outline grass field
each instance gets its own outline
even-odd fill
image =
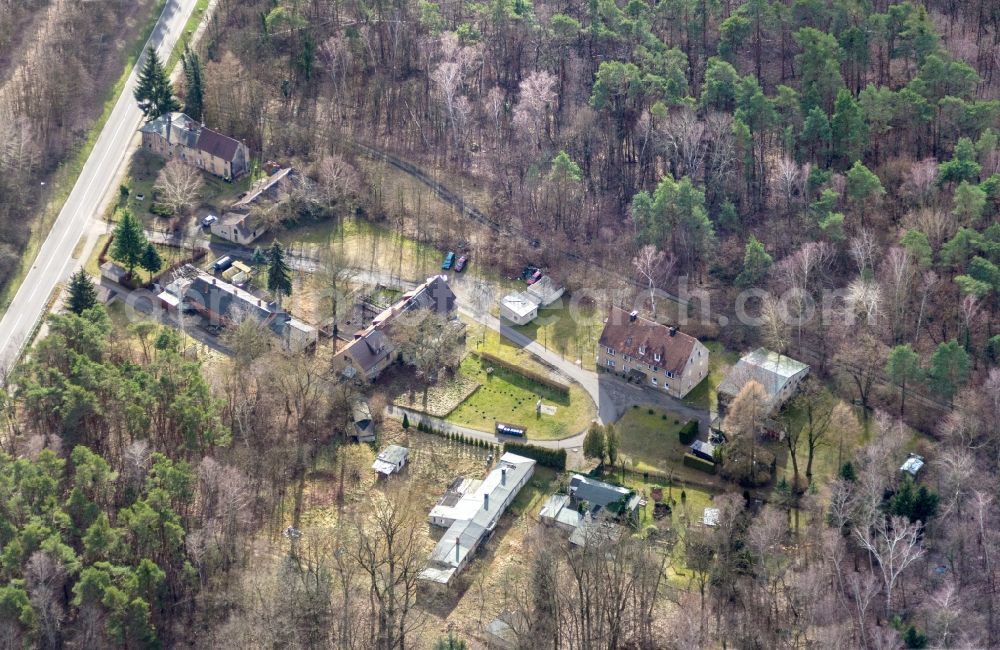
[[[579,360],[585,369],[595,370],[595,346],[603,328],[604,313],[591,304],[578,304],[568,296],[564,296],[547,308],[539,311],[537,319],[526,325],[513,328],[550,349],[557,352],[564,358],[575,362]]]
[[[619,435],[621,454],[632,462],[635,471],[671,474],[679,479],[704,484],[717,484],[720,480],[714,476],[683,465],[683,455],[689,451],[689,447],[680,443],[678,433],[687,420],[683,416],[661,409],[644,406],[636,406],[627,410],[614,425]]]
[[[402,279],[417,279],[440,271],[442,254],[433,247],[419,243],[384,227],[356,217],[347,217],[293,226],[276,235],[280,241],[290,248],[314,247],[321,255],[325,247],[332,249],[352,267],[391,274]]]
[[[490,374],[486,373],[487,364],[470,354],[462,362],[460,372],[482,384],[481,388],[460,404],[447,418],[449,422],[483,431],[493,431],[497,420],[526,427],[528,439],[560,439],[574,435],[585,429],[594,416],[594,410],[586,393],[576,385],[572,386],[568,396],[511,371],[496,366]],[[540,398],[544,404],[555,406],[555,415],[536,414],[536,403]]]
[[[686,402],[698,408],[706,409],[714,413],[716,409],[716,388],[722,382],[728,369],[738,361],[740,354],[725,349],[723,345],[717,341],[703,341],[709,351],[709,375],[701,382],[684,398]]]

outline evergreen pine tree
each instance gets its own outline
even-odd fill
[[[151,273],[156,273],[162,266],[162,259],[153,244],[147,243],[140,260],[140,266]]]
[[[68,310],[76,314],[81,314],[86,310],[96,305],[97,301],[97,296],[95,287],[89,277],[82,268],[75,273],[71,277],[68,289],[69,295],[66,301],[65,305]]]
[[[186,47],[182,60],[186,83],[186,88],[184,112],[196,121],[201,121],[203,112],[203,96],[202,73],[199,56]]]
[[[180,106],[173,94],[173,89],[166,72],[165,68],[154,49],[151,47],[147,50],[145,62],[139,76],[138,82],[133,94],[140,108],[149,119],[153,119],[170,112],[179,110]]]
[[[274,293],[279,304],[280,304],[282,296],[291,295],[292,291],[292,284],[291,280],[290,269],[285,260],[283,248],[279,242],[276,240],[268,250],[268,271],[267,286],[268,290]]]
[[[111,257],[124,265],[130,277],[136,267],[141,264],[148,243],[139,220],[129,211],[124,210],[114,232],[114,238],[111,250]]]

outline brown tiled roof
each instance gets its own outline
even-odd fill
[[[364,372],[368,372],[378,364],[388,358],[392,350],[387,338],[383,332],[374,328],[370,328],[357,335],[355,339],[346,345],[338,354],[346,354],[351,356]]]
[[[211,155],[227,161],[232,161],[236,154],[239,144],[237,140],[221,134],[210,129],[202,127],[197,142],[197,148]]]
[[[648,365],[654,365],[671,371],[676,374],[682,373],[698,339],[677,330],[671,335],[671,328],[639,316],[633,322],[629,313],[617,307],[612,307],[599,341],[601,347],[614,349],[617,355],[625,354]],[[660,361],[655,361],[656,355],[660,355]],[[645,353],[640,355],[640,348]]]

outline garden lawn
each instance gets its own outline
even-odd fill
[[[315,247],[321,256],[323,247],[331,248],[344,258],[350,267],[388,273],[400,278],[411,280],[423,278],[440,271],[443,254],[431,246],[419,243],[386,228],[355,217],[329,219],[292,226],[278,235],[278,239],[289,248]]]
[[[867,437],[863,430],[860,409],[851,407],[858,420],[857,426],[850,430],[843,431],[836,429],[831,425],[816,449],[813,462],[813,483],[818,486],[823,486],[838,475],[842,462],[853,459],[858,446],[864,442]],[[808,456],[808,446],[807,433],[803,428],[806,424],[806,417],[793,402],[786,405],[781,415],[781,419],[791,431],[798,428],[801,432],[797,447],[797,457],[801,481],[805,481],[805,475]],[[783,478],[791,484],[794,474],[792,464],[786,441],[778,443],[769,443],[769,449],[775,453],[777,466],[775,482]],[[842,401],[827,388],[823,388],[820,399],[835,404]]]
[[[614,425],[620,440],[620,454],[631,463],[634,471],[672,475],[678,480],[691,482],[701,485],[721,485],[721,481],[717,476],[683,465],[683,455],[691,450],[680,442],[678,433],[688,419],[670,411],[644,405],[636,405],[627,410]]]
[[[461,373],[479,382],[483,386],[463,402],[448,416],[447,421],[482,431],[493,432],[497,421],[525,427],[529,439],[555,440],[573,436],[585,430],[594,416],[594,408],[588,395],[578,385],[572,385],[568,396],[505,368],[493,367],[493,373],[485,372],[489,364],[470,354],[463,359],[460,369]],[[557,407],[555,415],[536,414],[536,401],[541,398],[543,403]]]
[[[661,530],[671,529],[676,530],[699,524],[705,508],[711,507],[715,496],[720,493],[687,484],[682,480],[675,479],[670,486],[665,481],[647,480],[635,472],[626,472],[623,482],[620,474],[611,473],[600,478],[602,480],[627,487],[634,490],[646,500],[648,504],[639,511],[640,530],[652,525]],[[672,587],[680,589],[687,589],[691,576],[684,563],[683,535],[678,535],[671,553],[671,559],[667,568],[667,577]],[[654,487],[662,487],[664,502],[673,501],[670,518],[656,521],[653,516],[654,508],[651,492]]]
[[[730,367],[739,360],[739,354],[729,351],[719,341],[703,341],[709,351],[709,375],[693,389],[684,399],[688,404],[715,413],[717,407],[716,388],[721,383]]]
[[[540,310],[536,319],[529,324],[512,328],[550,349],[558,352],[563,358],[574,361],[580,360],[584,368],[594,371],[596,362],[595,345],[603,329],[603,312],[591,304],[584,305],[575,303],[570,296],[564,296],[547,308]]]

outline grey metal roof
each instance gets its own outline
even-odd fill
[[[729,372],[717,388],[717,392],[734,397],[747,381],[752,379],[760,383],[771,399],[777,396],[791,378],[810,367],[806,364],[761,347],[743,356],[739,361]]]
[[[422,579],[436,582],[447,583],[463,564],[466,557],[475,551],[489,532],[493,530],[502,515],[521,489],[523,480],[532,473],[536,461],[507,452],[502,455],[497,465],[483,481],[474,490],[463,495],[454,505],[446,507],[439,503],[431,512],[431,516],[454,520],[435,547],[430,557],[430,565],[421,575]]]
[[[577,501],[586,501],[590,507],[605,507],[620,500],[632,492],[626,488],[612,485],[580,474],[574,474],[570,481],[570,492]]]
[[[206,274],[200,273],[191,283],[185,293],[185,297],[188,301],[202,306],[210,311],[228,318],[234,318],[240,311],[262,322],[267,321],[278,312],[275,304],[266,301],[242,289]]]

